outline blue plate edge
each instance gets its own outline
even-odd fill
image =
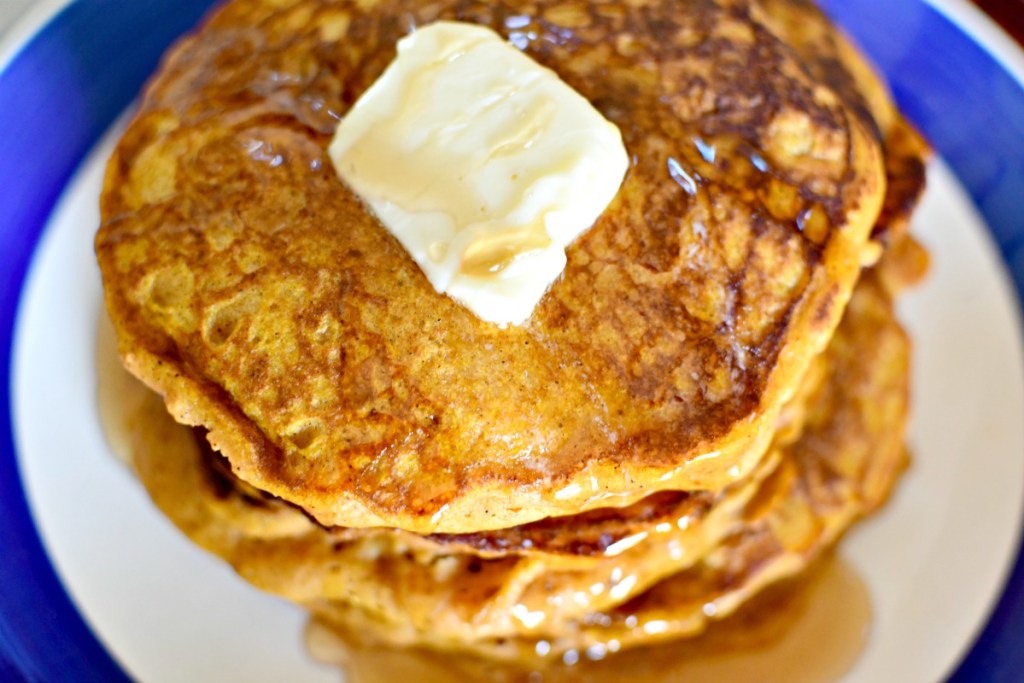
[[[45,225],[64,188],[101,135],[136,96],[168,45],[194,25],[211,4],[211,0],[180,0],[174,4],[150,0],[137,0],[129,5],[112,0],[78,0],[64,7],[16,52],[0,74],[0,102],[18,101],[20,117],[0,115],[7,136],[0,136],[0,181],[10,210],[0,215],[0,242],[8,256],[8,267],[0,272],[0,351],[7,356],[0,364],[0,396],[9,416],[0,429],[0,544],[7,552],[0,568],[0,656],[3,679],[42,681],[66,680],[73,671],[75,681],[125,681],[129,679],[85,623],[57,577],[34,526],[21,483],[15,452],[11,402],[12,342],[23,286]],[[99,78],[85,77],[93,72],[105,74]],[[138,26],[148,27],[141,35]]]

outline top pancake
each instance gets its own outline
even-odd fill
[[[656,490],[717,490],[752,471],[767,445],[779,409],[830,336],[852,289],[886,186],[877,136],[742,2],[531,3],[528,15],[513,3],[369,1],[240,0],[226,5],[170,53],[108,166],[96,247],[112,319],[126,366],[164,396],[171,414],[186,424],[202,425],[241,479],[301,506],[326,525],[396,527],[418,532],[458,533],[505,527],[635,500]],[[488,24],[556,72],[620,128],[633,162],[618,196],[590,231],[569,248],[567,268],[522,328],[498,329],[433,290],[416,265],[335,175],[325,151],[338,120],[394,57],[395,42],[413,27],[444,18]]]

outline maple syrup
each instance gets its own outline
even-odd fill
[[[469,681],[544,683],[602,683],[627,680],[631,683],[747,683],[773,681],[789,683],[832,683],[844,675],[854,664],[867,642],[871,616],[869,593],[854,569],[840,558],[827,557],[820,560],[799,578],[767,589],[729,619],[711,626],[705,634],[693,639],[640,648],[606,656],[595,662],[582,655],[571,665],[562,664],[535,671],[521,664],[495,663],[470,656],[412,648],[395,648],[352,641],[330,626],[314,618],[307,629],[306,643],[314,658],[343,669],[346,683],[380,683],[397,680],[413,680],[423,683],[450,683]]]

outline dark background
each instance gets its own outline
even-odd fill
[[[975,4],[992,16],[1004,29],[1020,43],[1024,45],[1024,0],[974,0]]]

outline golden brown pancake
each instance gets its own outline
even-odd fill
[[[893,315],[890,296],[879,278],[872,275],[856,290],[843,323],[828,351],[828,378],[811,410],[807,432],[784,452],[783,467],[777,469],[742,513],[742,526],[724,538],[697,563],[608,608],[590,611],[578,620],[542,623],[511,636],[472,638],[470,629],[449,640],[435,626],[417,627],[416,620],[389,615],[348,601],[320,601],[311,606],[321,619],[368,638],[399,645],[427,644],[435,648],[473,651],[490,657],[535,662],[536,643],[544,640],[546,653],[557,662],[563,651],[603,648],[604,653],[698,634],[712,621],[726,617],[768,585],[799,574],[855,522],[884,502],[907,461],[902,438],[907,412],[909,344]],[[630,577],[629,554],[622,555],[623,576]],[[585,592],[589,586],[582,581],[577,588]]]
[[[885,191],[881,148],[874,132],[763,20],[762,8],[740,1],[593,3],[539,2],[525,5],[457,0],[337,2],[235,0],[169,54],[108,166],[96,245],[109,309],[126,366],[162,395],[175,420],[203,427],[239,478],[298,506],[327,526],[389,526],[420,533],[471,534],[636,501],[658,491],[720,491],[756,470],[784,405],[839,321]],[[434,291],[410,258],[337,178],[324,151],[338,120],[394,56],[394,43],[413,27],[444,18],[478,22],[526,43],[525,52],[555,71],[619,126],[633,162],[619,195],[590,231],[568,249],[568,266],[524,326],[499,330]]]
[[[765,457],[753,474],[720,492],[698,491],[662,491],[623,508],[599,508],[575,515],[543,519],[515,527],[461,534],[432,534],[424,536],[388,529],[330,527],[329,532],[335,542],[359,539],[380,533],[399,537],[406,544],[431,547],[444,554],[471,554],[477,557],[499,557],[511,554],[535,556],[542,555],[549,566],[592,566],[604,556],[614,556],[625,543],[632,547],[643,543],[630,540],[666,523],[676,526],[692,526],[705,521],[710,512],[720,516],[730,506],[740,504],[751,495],[758,482],[771,473],[777,464],[777,458]],[[211,449],[203,431],[197,429],[186,447],[195,472],[176,481],[153,481],[151,487],[173,497],[185,498],[192,496],[204,499],[220,520],[217,524],[247,528],[251,536],[262,536],[266,518],[278,520],[266,526],[270,536],[277,536],[277,528],[287,528],[296,533],[319,525],[298,507],[258,489],[235,477],[225,459]],[[798,438],[807,415],[809,402],[824,381],[825,359],[819,355],[806,374],[797,393],[783,408],[773,439],[775,446],[788,445]],[[148,420],[172,421],[160,408],[155,396],[136,383],[132,394],[141,394],[136,402],[147,404]],[[170,428],[165,425],[156,430],[162,432]],[[701,536],[709,536],[706,527]],[[175,458],[185,457],[177,452]]]
[[[684,523],[658,516],[660,493],[628,518],[625,510],[582,513],[590,521],[577,525],[583,544],[604,524],[613,535],[622,524],[644,538],[610,556],[582,550],[583,564],[568,561],[557,544],[549,554],[539,548],[476,549],[397,531],[359,531],[353,538],[315,524],[294,508],[254,491],[216,464],[221,457],[199,447],[192,432],[172,422],[155,396],[148,404],[146,419],[137,419],[132,461],[155,502],[194,541],[227,560],[253,584],[310,606],[323,617],[395,644],[426,644],[444,649],[472,650],[491,656],[518,658],[531,651],[539,638],[548,642],[553,653],[617,641],[622,648],[700,632],[709,620],[724,617],[764,586],[799,572],[853,523],[883,502],[905,463],[902,439],[907,409],[908,341],[892,314],[891,294],[879,272],[891,267],[891,258],[860,281],[841,325],[821,359],[820,380],[808,385],[806,414],[798,437],[773,445],[762,476],[743,483],[740,492],[718,497],[707,510]],[[642,628],[645,620],[665,623],[649,634]],[[564,543],[573,526],[569,518],[557,540]],[[527,528],[510,531],[512,538],[528,538]],[[159,433],[158,448],[149,438]]]
[[[249,583],[304,605],[324,624],[392,647],[415,646],[515,663],[512,668],[547,666],[569,651],[606,653],[699,634],[778,582],[801,574],[855,522],[884,502],[904,465],[909,343],[892,314],[892,298],[927,269],[926,252],[904,232],[923,185],[927,146],[895,110],[883,82],[818,9],[805,0],[723,0],[521,5],[464,2],[233,0],[169,55],[108,166],[96,247],[121,355],[129,369],[156,391],[127,401],[128,458],[157,506],[198,545],[228,561]],[[523,328],[498,329],[434,292],[408,256],[335,176],[324,151],[338,120],[387,64],[399,36],[439,17],[489,24],[555,71],[619,125],[633,161],[621,193],[593,228],[568,250],[568,268]]]

